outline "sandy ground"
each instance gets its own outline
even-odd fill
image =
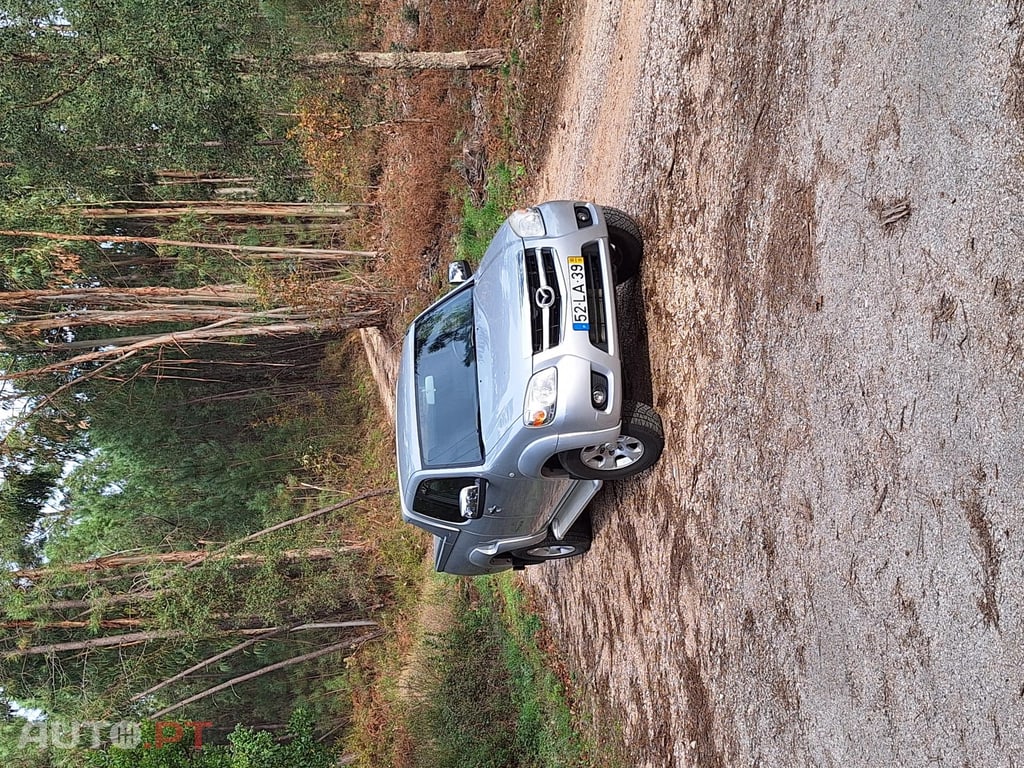
[[[579,0],[565,86],[535,196],[591,198],[635,212],[649,242],[642,278],[619,296],[630,338],[630,385],[638,399],[650,399],[664,416],[669,439],[663,461],[643,477],[609,486],[594,511],[597,540],[590,556],[528,571],[549,629],[585,688],[597,722],[619,731],[641,766],[747,766],[1024,765],[1024,363],[1024,155],[1021,3],[841,1],[827,3]]]

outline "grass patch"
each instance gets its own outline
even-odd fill
[[[539,644],[540,618],[529,609],[514,577],[507,575],[456,582],[453,587],[454,618],[448,630],[426,639],[426,658],[415,684],[416,694],[407,714],[408,731],[416,753],[410,765],[416,768],[542,768],[607,765],[607,761],[592,762],[592,748],[577,731],[562,683],[548,665]]]
[[[488,170],[484,199],[480,205],[474,202],[468,190],[464,193],[461,225],[456,237],[455,248],[455,258],[468,260],[475,265],[480,261],[492,237],[511,211],[516,205],[516,183],[526,174],[523,166],[500,163]]]
[[[547,656],[538,643],[541,627],[540,618],[529,608],[516,580],[508,573],[485,582],[485,588],[494,592],[491,602],[499,608],[506,638],[503,649],[505,663],[511,674],[512,699],[517,715],[517,752],[531,756],[531,761],[523,765],[540,766],[581,766],[590,765],[584,756],[589,752],[576,728],[562,683],[548,665]]]

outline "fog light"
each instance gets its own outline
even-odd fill
[[[602,374],[592,370],[591,373],[591,398],[593,407],[598,410],[605,410],[608,401],[609,385],[608,378]]]

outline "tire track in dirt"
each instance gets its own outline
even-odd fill
[[[1024,603],[1024,412],[1024,308],[1022,140],[1021,14],[1012,7],[955,3],[725,3],[631,0],[621,6],[599,0],[582,5],[560,124],[535,190],[537,199],[582,196],[637,212],[650,243],[642,281],[619,296],[630,321],[632,389],[650,395],[667,422],[668,443],[662,463],[644,477],[611,485],[594,511],[596,541],[589,557],[527,572],[551,631],[578,675],[591,688],[595,720],[619,726],[639,765],[1012,765],[1024,751]]]

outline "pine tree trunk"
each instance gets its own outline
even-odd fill
[[[234,201],[200,201],[175,203],[162,201],[151,203],[137,203],[127,201],[123,204],[114,203],[102,206],[78,207],[66,207],[61,210],[89,219],[178,219],[186,215],[211,217],[260,218],[294,218],[298,219],[321,218],[350,218],[356,214],[356,208],[370,206],[362,203],[328,204],[286,203],[241,203]],[[246,179],[209,179],[210,182],[246,181]]]
[[[35,614],[65,610],[80,610],[93,609],[116,605],[152,600],[165,593],[167,590],[159,590],[113,595],[101,598],[51,601],[47,603],[29,604],[26,608]]]
[[[401,70],[465,70],[497,67],[505,61],[505,54],[499,49],[490,48],[447,52],[361,52],[339,51],[325,52],[296,58],[295,62],[308,69],[339,68],[355,68]]]
[[[223,551],[192,550],[134,555],[113,555],[82,562],[53,567],[12,571],[9,576],[14,580],[23,579],[36,581],[56,574],[87,573],[139,566],[173,565],[178,564],[187,565],[198,561],[217,560],[226,560],[239,565],[261,564],[274,560],[284,560],[288,561],[330,559],[342,553],[363,550],[363,545],[350,545],[337,549],[314,547],[298,550],[285,550],[274,556],[259,555],[251,553],[229,554]]]
[[[154,286],[131,288],[103,287],[94,288],[42,289],[0,292],[0,308],[15,312],[25,309],[43,307],[56,303],[81,307],[95,307],[110,308],[114,307],[137,308],[154,304],[180,304],[191,303],[240,306],[250,305],[256,297],[251,289],[241,284],[222,284],[183,289]]]
[[[0,628],[7,629],[26,629],[40,631],[50,630],[85,629],[96,627],[103,629],[119,629],[139,627],[145,623],[145,619],[137,618],[117,618],[113,619],[106,619],[95,622],[88,620],[68,620],[46,621],[24,620],[12,620],[0,621]]]
[[[121,243],[132,243],[148,245],[217,250],[226,252],[268,254],[280,256],[307,256],[319,258],[332,257],[348,257],[371,258],[377,255],[377,251],[366,251],[293,247],[261,246],[252,246],[171,240],[162,238],[127,236],[71,234],[23,230],[0,230],[0,236],[35,238],[68,242]]]
[[[189,634],[183,630],[152,630],[139,632],[124,633],[86,639],[19,648],[14,648],[1,652],[8,658],[14,658],[33,655],[50,655],[64,652],[90,650],[101,648],[119,648],[152,641],[181,639]],[[262,637],[281,628],[275,627],[262,627],[222,630],[214,634],[220,636],[241,635]]]
[[[48,655],[67,651],[90,650],[99,648],[120,647],[158,640],[177,639],[185,636],[186,632],[179,630],[153,630],[143,632],[125,633],[77,641],[73,641],[6,650],[5,655],[9,658],[33,655]]]

